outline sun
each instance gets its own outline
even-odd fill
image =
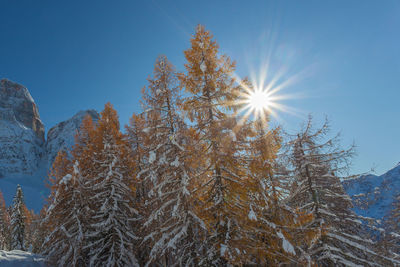
[[[273,81],[268,83],[263,80],[259,83],[255,82],[256,81],[251,82],[247,80],[240,80],[237,75],[236,77],[239,81],[239,84],[241,89],[236,105],[239,106],[238,111],[239,118],[238,125],[245,123],[248,119],[260,121],[262,124],[267,125],[271,117],[277,120],[281,120],[278,114],[279,112],[293,113],[291,108],[281,103],[281,101],[293,97],[289,95],[280,94],[280,90],[286,85],[277,84]]]
[[[235,115],[238,119],[237,125],[240,127],[250,121],[255,121],[260,122],[264,125],[268,125],[271,120],[278,123],[285,123],[284,118],[287,115],[280,116],[285,113],[298,117],[303,118],[305,112],[291,105],[287,105],[286,101],[293,103],[293,99],[298,99],[306,97],[303,92],[293,92],[293,86],[309,75],[308,69],[294,71],[285,66],[277,67],[272,68],[269,59],[265,59],[260,64],[258,72],[252,65],[249,70],[250,78],[241,78],[237,73],[233,72],[231,76],[238,86],[236,88],[234,100],[228,103],[235,107]]]
[[[247,81],[243,81],[239,84],[242,90],[236,103],[236,105],[240,106],[239,110],[240,118],[238,125],[240,125],[246,121],[249,117],[252,120],[260,120],[263,124],[269,121],[269,116],[276,116],[276,109],[279,109],[281,106],[276,102],[277,98],[276,92],[273,90],[268,90],[268,87],[265,88],[257,86],[254,88],[252,84]]]
[[[267,92],[263,90],[256,90],[251,92],[247,95],[249,108],[259,112],[268,110],[271,104],[271,100]]]
[[[278,109],[282,106],[275,101],[280,98],[279,97],[274,90],[268,90],[268,87],[264,87],[256,86],[254,87],[248,84],[242,83],[241,86],[244,90],[241,95],[237,104],[241,106],[240,113],[244,112],[242,118],[239,123],[240,124],[245,121],[249,118],[256,120],[261,120],[262,124],[266,123],[271,115],[275,117],[277,116],[276,111]]]
[[[238,107],[238,115],[240,119],[237,125],[241,125],[249,119],[253,121],[257,120],[266,125],[270,120],[272,118],[277,121],[284,121],[279,115],[281,113],[288,113],[295,116],[301,116],[302,111],[286,105],[282,103],[282,101],[302,97],[301,94],[283,94],[282,90],[294,84],[298,78],[296,75],[283,78],[282,75],[271,75],[268,80],[267,71],[260,71],[259,75],[252,74],[252,79],[241,79],[238,75],[234,74],[233,77],[239,86],[239,90],[238,97],[234,104]]]

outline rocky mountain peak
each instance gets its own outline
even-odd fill
[[[7,79],[2,79],[0,82],[0,107],[2,115],[0,115],[2,120],[15,120],[19,123],[28,128],[33,130],[33,131],[42,143],[44,143],[44,137],[45,133],[44,126],[40,119],[39,113],[36,105],[32,97],[27,89],[23,86],[17,83],[11,81]]]
[[[44,127],[40,119],[37,108],[28,90],[23,86],[3,78],[0,82],[0,177],[16,174],[31,174],[37,170],[43,156],[44,132]]]

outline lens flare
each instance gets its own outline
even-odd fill
[[[257,91],[251,92],[248,96],[248,104],[250,107],[250,108],[258,111],[267,110],[270,104],[270,100],[268,95],[267,92],[260,90],[255,90]]]
[[[253,73],[251,81],[246,79],[242,80],[236,75],[234,75],[235,80],[239,83],[241,90],[238,101],[235,103],[240,107],[239,112],[241,119],[239,125],[248,119],[257,120],[261,120],[261,122],[266,124],[269,120],[273,116],[276,120],[281,120],[278,113],[283,112],[289,113],[298,117],[302,112],[298,111],[279,102],[286,99],[296,98],[299,96],[286,94],[282,94],[281,90],[290,86],[298,79],[298,75],[295,75],[282,80],[282,73],[272,76],[267,82],[267,77],[266,72],[261,71],[259,75],[255,75]],[[259,79],[255,79],[256,76]]]

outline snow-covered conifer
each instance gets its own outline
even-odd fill
[[[85,240],[85,217],[89,214],[85,214],[85,209],[83,197],[85,193],[83,189],[83,178],[80,172],[79,162],[76,159],[73,164],[67,157],[67,153],[61,150],[57,156],[53,165],[51,176],[53,181],[51,194],[48,201],[48,205],[42,222],[47,228],[47,233],[42,246],[42,254],[46,256],[49,262],[58,266],[64,266],[68,265],[75,266],[85,265],[87,262],[87,257],[83,248]]]
[[[127,142],[130,144],[136,168],[135,169],[135,176],[137,177],[136,200],[139,206],[143,206],[148,189],[145,182],[137,175],[141,172],[145,165],[145,150],[144,131],[146,123],[144,113],[137,115],[138,114],[133,114],[129,121],[129,125],[125,126],[127,134],[126,137]]]
[[[11,212],[11,250],[26,250],[25,243],[25,224],[26,218],[24,206],[25,206],[23,194],[21,186],[17,184],[17,189],[13,201]]]
[[[179,266],[194,265],[198,264],[198,254],[196,250],[200,247],[201,243],[199,238],[205,227],[203,223],[194,213],[191,194],[193,190],[189,164],[186,151],[189,145],[188,134],[183,122],[178,113],[179,90],[173,66],[165,56],[160,56],[156,62],[153,75],[153,79],[149,79],[149,86],[144,90],[142,103],[145,110],[146,120],[146,129],[142,130],[145,141],[145,155],[147,162],[139,173],[139,177],[147,184],[149,189],[146,199],[146,208],[149,212],[145,218],[144,228],[146,235],[143,241],[151,247],[148,263],[162,262],[169,266],[175,265]]]
[[[32,214],[33,216],[33,220],[31,224],[31,237],[30,244],[32,248],[32,252],[35,253],[40,253],[42,248],[42,245],[44,242],[45,237],[46,233],[46,229],[42,223],[43,218],[44,219],[45,214],[45,210],[43,207],[39,214]]]
[[[301,265],[304,261],[301,249],[298,248],[299,244],[307,243],[309,239],[306,234],[312,234],[307,230],[305,235],[299,230],[310,220],[310,216],[300,213],[286,205],[285,200],[288,194],[288,185],[289,181],[286,169],[278,159],[278,151],[280,147],[281,138],[279,134],[279,129],[267,130],[268,124],[268,116],[266,113],[264,118],[259,117],[252,125],[254,135],[251,139],[250,145],[246,154],[248,157],[248,176],[252,178],[250,181],[254,181],[250,185],[254,187],[251,191],[251,210],[249,214],[253,217],[251,221],[254,231],[254,239],[261,239],[264,245],[257,251],[252,252],[264,255],[256,264],[277,265],[283,263]]]
[[[187,74],[179,74],[180,83],[189,95],[185,100],[183,107],[186,115],[193,125],[194,130],[200,137],[199,142],[190,156],[200,158],[196,163],[196,176],[198,188],[196,192],[198,200],[197,212],[200,218],[206,223],[209,233],[205,241],[206,245],[202,259],[202,264],[221,265],[239,258],[242,253],[236,241],[242,237],[237,219],[244,215],[244,211],[237,213],[242,207],[238,202],[241,192],[240,188],[242,176],[240,172],[240,164],[233,156],[235,152],[235,145],[232,131],[235,125],[234,119],[226,113],[233,107],[231,102],[237,97],[235,93],[234,80],[231,76],[235,65],[227,56],[218,56],[218,45],[210,33],[200,24],[191,40],[191,48],[184,52],[187,60],[185,66]]]
[[[394,196],[391,212],[386,216],[384,224],[385,229],[381,229],[380,238],[378,244],[381,253],[386,256],[394,259],[400,262],[400,193]]]
[[[136,230],[134,226],[138,219],[138,215],[133,203],[135,187],[135,178],[133,174],[135,169],[128,144],[119,130],[118,116],[110,104],[107,104],[98,125],[94,125],[89,117],[84,120],[76,138],[76,143],[70,155],[65,152],[60,152],[54,163],[50,178],[52,189],[46,209],[46,214],[42,224],[47,227],[47,234],[43,245],[42,252],[46,256],[50,263],[60,266],[70,265],[75,266],[132,266],[137,264],[135,257]]]
[[[90,266],[134,266],[138,264],[135,256],[137,239],[137,231],[139,216],[138,212],[135,208],[134,195],[136,184],[134,174],[135,169],[134,162],[129,146],[119,129],[118,117],[116,112],[108,102],[101,113],[101,117],[94,132],[93,139],[90,145],[93,152],[89,160],[92,165],[92,172],[88,174],[86,187],[91,192],[88,196],[91,213],[88,224],[88,229],[86,237],[88,238],[85,248],[88,252],[88,262]]]
[[[351,210],[353,206],[350,198],[344,190],[340,180],[346,178],[339,176],[347,170],[353,151],[353,147],[346,150],[339,148],[337,138],[326,139],[329,129],[327,122],[319,129],[313,131],[311,116],[305,128],[298,134],[293,136],[290,142],[291,150],[291,163],[293,167],[295,180],[288,200],[291,205],[302,211],[312,213],[313,219],[308,226],[319,229],[319,234],[306,250],[317,263],[322,266],[339,266],[360,265],[365,266],[385,264],[392,264],[389,259],[382,257],[373,251],[374,243],[368,239],[361,219]]]
[[[25,223],[25,243],[24,247],[25,247],[27,251],[32,251],[32,243],[34,239],[34,234],[35,220],[36,216],[33,210],[27,210],[29,209],[25,206],[24,205]]]

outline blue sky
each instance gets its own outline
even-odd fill
[[[165,53],[178,70],[183,70],[184,59],[183,51],[189,47],[189,39],[198,23],[204,24],[214,35],[220,45],[221,51],[237,61],[237,74],[242,77],[253,76],[260,77],[264,72],[259,70],[268,62],[268,81],[281,74],[277,84],[292,81],[278,93],[294,96],[281,102],[295,111],[296,115],[279,112],[279,120],[275,119],[274,124],[282,123],[289,131],[295,131],[310,112],[319,123],[326,115],[331,119],[333,132],[341,131],[343,146],[350,145],[354,139],[357,146],[358,155],[354,160],[353,172],[364,172],[375,166],[378,174],[394,166],[400,159],[400,89],[400,1],[176,1],[64,1],[0,0],[0,78],[7,78],[27,86],[38,105],[41,117],[47,130],[58,122],[67,119],[80,110],[92,108],[101,110],[106,102],[110,101],[118,111],[123,125],[133,113],[140,111],[139,101],[141,88],[146,85],[146,78],[151,74],[156,56]]]

